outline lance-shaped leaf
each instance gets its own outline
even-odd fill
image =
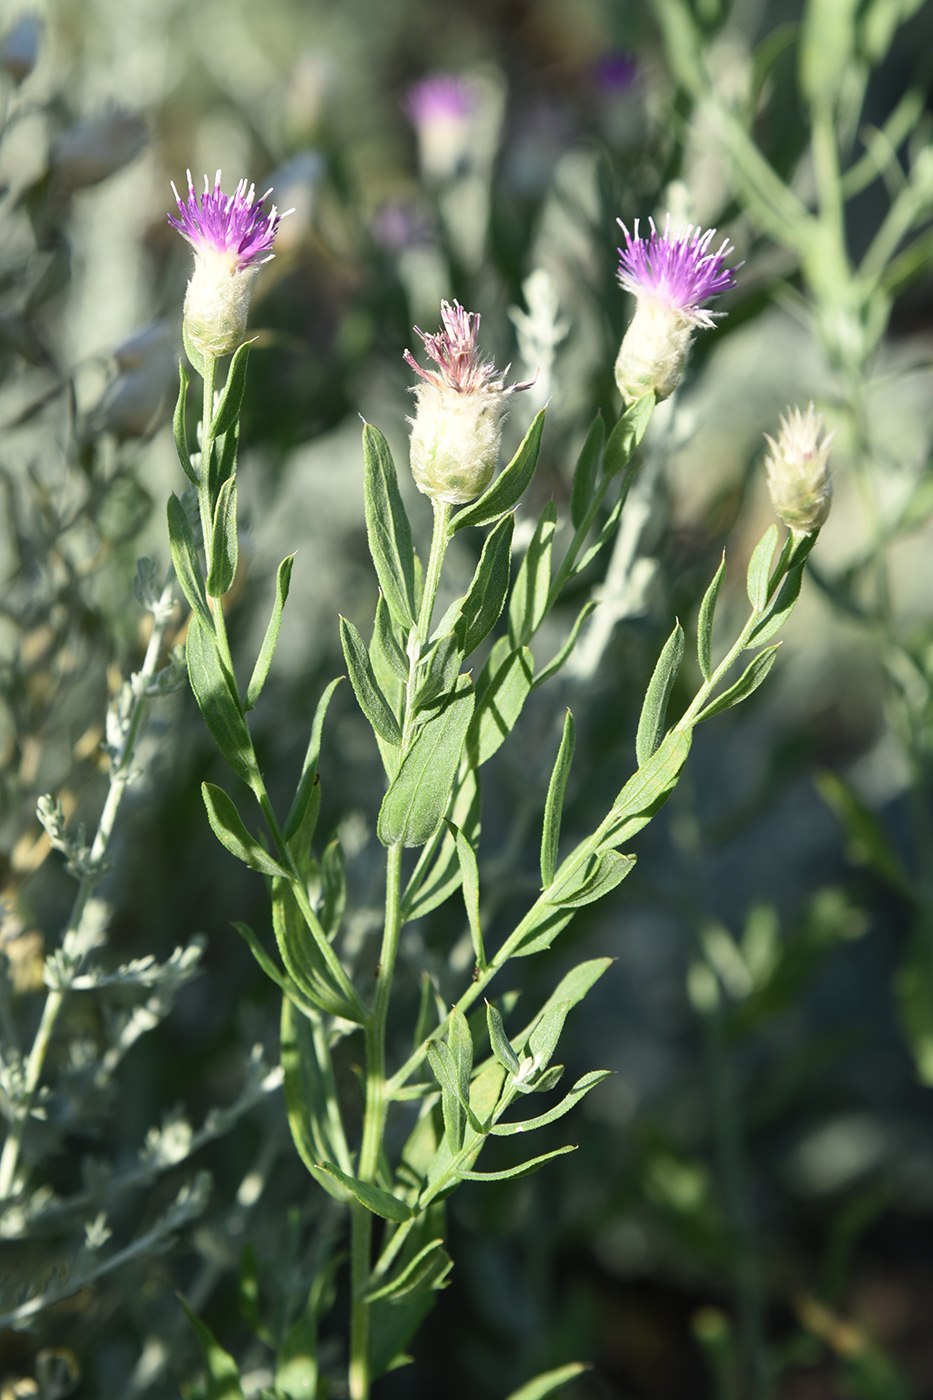
[[[498,523],[485,540],[481,556],[468,591],[460,604],[456,625],[464,654],[470,655],[496,624],[504,605],[508,590],[510,575],[511,545],[515,518],[510,512]]]
[[[333,954],[319,926],[310,927],[288,882],[281,879],[274,879],[272,889],[273,928],[285,968],[302,995],[323,1011],[360,1023],[366,1020],[367,1013],[356,993],[353,1000],[344,992],[327,960]]]
[[[416,599],[414,554],[409,520],[398,486],[396,471],[388,444],[380,431],[367,423],[363,431],[365,517],[370,549],[380,586],[394,620],[406,633],[415,622]]]
[[[521,1053],[528,1043],[531,1033],[547,1013],[563,1003],[569,1010],[581,1002],[596,983],[614,963],[613,958],[597,958],[578,964],[563,977],[541,1010],[512,1041],[516,1053]]]
[[[223,789],[211,783],[203,782],[201,789],[210,824],[219,841],[235,856],[250,868],[271,876],[286,875],[281,865],[248,833],[233,801]]]
[[[198,475],[191,462],[187,439],[186,402],[189,379],[183,364],[179,362],[180,387],[173,418],[173,433],[176,450],[179,462],[188,479],[197,487]]]
[[[364,1295],[365,1301],[371,1303],[381,1298],[400,1299],[415,1293],[439,1289],[454,1263],[443,1247],[443,1240],[439,1238],[429,1242],[388,1281],[380,1286],[369,1290]]]
[[[383,800],[378,823],[379,839],[387,846],[400,842],[406,846],[424,845],[436,831],[446,811],[474,708],[474,695],[469,676],[461,676],[456,691],[419,730],[389,787]]]
[[[387,743],[397,746],[401,744],[401,732],[397,720],[376,680],[367,649],[358,631],[348,619],[341,617],[340,622],[341,641],[351,683],[362,711],[374,729]]]
[[[546,888],[552,882],[556,868],[564,797],[575,745],[575,730],[572,715],[568,708],[565,719],[561,742],[549,782],[543,822],[540,858],[542,888]]]
[[[669,732],[655,753],[628,781],[615,801],[611,814],[612,821],[604,845],[619,845],[643,828],[666,801],[675,786],[681,769],[689,753],[693,730],[675,730]]]
[[[584,1363],[574,1362],[542,1374],[528,1382],[510,1395],[507,1400],[546,1400],[546,1397],[554,1393],[580,1374],[592,1368]]]
[[[402,915],[406,921],[423,915],[444,901],[459,887],[462,872],[454,838],[448,827],[442,826],[425,846],[411,876],[402,901]],[[480,791],[478,774],[475,769],[467,768],[458,775],[448,815],[475,849],[478,845],[480,832]]]
[[[211,437],[218,438],[232,427],[239,414],[245,390],[247,367],[251,342],[244,342],[235,352],[230,363],[224,388],[221,394],[211,429]]]
[[[283,1073],[286,1110],[294,1143],[305,1166],[314,1179],[335,1199],[345,1204],[349,1198],[343,1186],[319,1168],[318,1162],[339,1157],[348,1169],[350,1165],[344,1137],[332,1068],[325,1047],[321,1053],[313,1025],[306,1014],[300,1014],[289,999],[283,999],[280,1032],[280,1054]]]
[[[598,413],[589,430],[575,468],[571,494],[571,517],[574,527],[579,529],[595,500],[601,456],[606,437],[605,427],[602,415]]]
[[[765,615],[750,637],[748,647],[757,647],[772,637],[788,619],[796,604],[801,590],[805,564],[817,536],[813,535],[796,542],[788,541],[791,546],[787,560],[787,573],[766,611]]]
[[[553,888],[547,890],[547,902],[566,909],[576,909],[597,901],[610,892],[630,873],[636,863],[634,857],[622,855],[613,850],[595,854],[585,863],[578,866],[562,879],[559,874]]]
[[[528,1041],[528,1050],[534,1059],[536,1071],[539,1073],[547,1067],[554,1053],[568,1013],[571,1008],[570,1003],[566,1001],[549,1002],[532,1028]]]
[[[533,654],[525,647],[509,652],[503,658],[498,642],[490,658],[491,664],[488,682],[479,700],[467,740],[467,746],[471,764],[476,767],[481,766],[497,751],[516,723],[532,685],[534,662]],[[502,638],[502,642],[508,647],[508,639]]]
[[[234,921],[233,926],[243,938],[264,974],[283,992],[290,1002],[306,1016],[310,1008],[314,1008],[314,1004],[300,992],[292,980],[280,970],[250,926],[240,921]]]
[[[542,408],[536,416],[513,459],[492,484],[476,501],[460,510],[453,518],[449,527],[451,534],[467,526],[482,526],[490,523],[514,508],[531,482],[537,463],[544,423],[545,412]]]
[[[324,850],[321,862],[322,892],[322,901],[319,913],[321,924],[328,938],[331,942],[338,932],[345,908],[347,895],[344,859],[339,837],[334,837]]]
[[[518,573],[509,603],[509,638],[513,648],[526,644],[532,639],[547,613],[551,579],[551,562],[554,536],[556,528],[556,506],[551,499],[542,512]]]
[[[399,683],[407,683],[409,676],[409,661],[398,640],[384,596],[380,593],[378,598],[369,652],[375,675],[381,686],[387,690]]]
[[[467,1109],[467,1105],[462,1102],[458,1089],[456,1069],[448,1046],[442,1041],[430,1041],[427,1048],[427,1056],[430,1068],[441,1088],[441,1103],[446,1137],[451,1155],[456,1155],[463,1147]]]
[[[532,688],[537,689],[553,676],[566,663],[573,651],[583,626],[597,606],[596,600],[590,599],[584,605],[576,619],[566,641],[552,659],[545,666],[534,680]]]
[[[650,421],[655,405],[654,393],[649,392],[632,404],[618,421],[609,436],[603,458],[603,472],[606,477],[613,477],[627,467]]]
[[[207,1385],[201,1392],[205,1400],[243,1400],[244,1394],[241,1383],[239,1370],[235,1361],[220,1345],[207,1325],[199,1319],[181,1294],[176,1294],[195,1334],[203,1357],[207,1376]]]
[[[684,633],[678,621],[663,648],[645,695],[638,726],[636,740],[636,756],[639,767],[643,766],[657,750],[663,737],[670,694],[684,654]]]
[[[213,444],[211,455],[210,486],[210,500],[215,504],[221,485],[235,475],[236,468],[239,436],[239,422],[235,421]]]
[[[730,687],[706,706],[697,717],[697,723],[727,710],[748,697],[760,686],[767,676],[774,662],[781,643],[777,643],[756,654],[738,680]]]
[[[337,686],[342,678],[338,677],[327,686],[318,702],[312,724],[311,733],[295,795],[285,823],[283,834],[292,854],[300,864],[310,847],[320,803],[320,787],[318,779],[318,765],[323,725],[329,703]]]
[[[485,1172],[462,1170],[457,1173],[461,1180],[484,1181],[497,1181],[515,1179],[529,1175],[535,1172],[548,1161],[576,1150],[575,1145],[568,1145],[561,1148],[551,1151],[529,1160],[513,1168],[504,1171],[494,1172]]]
[[[213,631],[214,625],[207,601],[196,548],[187,514],[181,501],[172,493],[167,504],[167,518],[172,562],[186,600],[195,614],[209,630]]]
[[[232,682],[219,657],[212,623],[210,630],[202,624],[196,614],[190,618],[186,641],[186,656],[189,679],[202,715],[215,742],[228,763],[245,782],[249,783],[255,772],[255,762],[251,738]]]
[[[215,508],[211,536],[210,567],[207,580],[207,592],[211,597],[220,598],[229,590],[235,577],[238,555],[237,526],[237,493],[235,476],[230,476],[223,483],[219,491]]]
[[[697,650],[700,669],[705,679],[709,681],[712,675],[712,647],[714,616],[719,594],[725,577],[726,567],[725,551],[722,560],[711,583],[704,596],[699,611],[697,630]]]
[[[593,1088],[607,1078],[613,1072],[606,1070],[591,1072],[579,1079],[559,1103],[548,1111],[533,1118],[519,1122],[497,1123],[490,1128],[491,1135],[504,1136],[511,1136],[531,1131],[548,1125],[566,1114]]]
[[[341,1171],[336,1165],[330,1162],[323,1162],[319,1164],[320,1170],[332,1177],[342,1185],[370,1212],[387,1220],[399,1223],[403,1223],[412,1217],[413,1212],[404,1202],[392,1194],[374,1185],[362,1181]]]
[[[771,562],[778,539],[778,530],[776,525],[772,524],[755,547],[749,562],[747,574],[747,591],[750,603],[757,612],[763,610],[767,601]]]
[[[288,555],[280,564],[277,572],[275,598],[272,612],[248,686],[245,705],[247,712],[255,707],[267,677],[275,651],[284,607],[288,595],[294,559],[294,555]]]
[[[276,1356],[275,1381],[275,1395],[283,1400],[307,1400],[316,1393],[318,1378],[317,1347],[317,1327],[313,1311],[309,1308],[306,1313],[298,1318],[287,1331]]]
[[[434,641],[419,664],[416,676],[415,707],[419,710],[428,708],[432,701],[449,694],[456,681],[464,655],[457,632],[452,631]]]
[[[479,875],[477,859],[473,848],[462,831],[451,821],[445,818],[446,824],[454,838],[461,877],[461,883],[477,968],[481,970],[487,969],[480,918],[479,899]]]

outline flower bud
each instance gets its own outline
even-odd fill
[[[418,406],[411,423],[410,453],[412,474],[419,489],[435,501],[465,505],[488,487],[497,464],[506,403],[509,393],[530,388],[532,381],[507,387],[492,363],[481,360],[476,342],[481,316],[465,312],[456,301],[452,306],[445,301],[440,304],[444,329],[431,336],[414,327],[439,370],[423,369],[406,349],[404,359],[425,381],[413,387]]]
[[[41,22],[36,14],[27,12],[17,17],[5,32],[0,42],[0,66],[18,87],[26,79],[33,70],[37,62],[41,27]]]
[[[267,214],[263,204],[271,190],[257,200],[254,187],[241,180],[232,196],[222,194],[219,170],[211,191],[206,176],[203,195],[195,195],[190,170],[188,174],[189,199],[183,202],[172,184],[180,217],[169,216],[169,222],[182,233],[195,251],[195,267],[187,289],[184,308],[184,325],[189,340],[201,354],[214,358],[232,353],[243,342],[254,277],[259,267],[273,257],[272,247],[281,217],[274,206]]]
[[[700,304],[736,283],[731,271],[724,264],[724,257],[734,250],[726,240],[715,254],[708,251],[716,230],[703,233],[690,227],[679,237],[671,237],[669,215],[662,235],[650,219],[651,235],[646,239],[639,237],[637,220],[633,237],[619,220],[626,239],[626,250],[620,249],[619,281],[637,297],[636,311],[620,349],[615,368],[616,381],[625,402],[630,403],[651,390],[659,401],[670,396],[681,380],[694,331],[698,327],[713,327],[715,314]]]
[[[810,534],[819,530],[827,519],[831,505],[832,487],[829,459],[834,433],[823,436],[824,420],[811,401],[805,414],[797,408],[789,409],[780,421],[781,429],[776,443],[768,434],[764,435],[771,451],[766,461],[768,487],[775,512],[792,531],[801,534]]]

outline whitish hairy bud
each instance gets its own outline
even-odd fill
[[[180,216],[169,216],[169,221],[187,239],[195,252],[195,268],[188,285],[184,308],[184,326],[191,344],[204,355],[218,357],[232,353],[244,340],[254,277],[259,267],[273,257],[272,247],[281,217],[274,205],[268,213],[263,204],[271,190],[257,200],[254,186],[242,179],[231,196],[222,194],[219,170],[212,191],[206,176],[203,195],[197,197],[188,171],[188,200],[183,202],[172,184]]]
[[[827,519],[831,505],[832,487],[829,459],[834,433],[823,436],[824,420],[811,401],[805,414],[795,407],[780,419],[781,429],[776,443],[769,435],[765,435],[770,451],[766,464],[768,486],[775,512],[791,530],[801,534],[811,534],[820,529]]]
[[[669,397],[681,380],[695,328],[715,326],[714,314],[700,303],[736,284],[731,270],[724,265],[724,257],[734,250],[725,240],[717,252],[709,252],[715,229],[703,233],[690,227],[679,237],[671,237],[669,215],[662,235],[650,219],[651,235],[647,238],[638,237],[638,220],[634,226],[634,237],[620,220],[627,246],[620,250],[619,281],[637,297],[636,312],[622,343],[615,367],[615,378],[623,398],[629,404],[651,390],[659,401]]]
[[[421,368],[408,350],[403,357],[424,381],[413,388],[418,406],[411,423],[410,456],[412,473],[418,488],[432,499],[450,504],[465,504],[483,492],[490,483],[497,465],[506,400],[512,392],[529,388],[532,381],[507,387],[491,363],[481,360],[476,342],[481,316],[465,312],[458,303],[441,302],[442,330],[431,336],[414,327],[438,370]]]

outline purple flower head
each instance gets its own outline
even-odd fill
[[[630,91],[638,74],[638,62],[633,54],[623,51],[613,51],[601,55],[593,65],[592,71],[597,87],[603,96],[612,97]]]
[[[427,354],[439,368],[439,372],[421,367],[409,350],[405,350],[403,359],[427,383],[441,389],[449,388],[461,394],[486,393],[504,394],[527,389],[534,381],[505,386],[504,379],[509,367],[500,375],[491,361],[484,361],[480,355],[477,340],[481,317],[478,313],[467,313],[456,300],[452,305],[446,301],[441,301],[442,330],[435,334],[426,334],[417,326],[413,328],[423,341]]]
[[[409,88],[403,105],[414,126],[418,128],[439,121],[464,123],[471,115],[475,106],[474,94],[469,84],[460,75],[437,73],[423,79]]]
[[[218,254],[228,264],[231,272],[257,267],[273,258],[272,248],[281,216],[274,205],[268,213],[263,205],[271,190],[256,200],[255,186],[242,179],[231,196],[224,195],[221,189],[221,172],[217,170],[213,191],[205,175],[204,192],[200,197],[195,193],[190,169],[187,173],[189,198],[182,202],[173,181],[172,187],[181,217],[168,216],[169,221],[192,246],[196,254]]]
[[[618,275],[622,286],[640,298],[651,298],[678,313],[691,325],[713,327],[715,314],[701,304],[736,284],[733,271],[725,266],[724,259],[735,250],[726,238],[716,252],[709,251],[716,229],[703,232],[691,225],[679,236],[671,237],[669,214],[663,234],[659,234],[653,220],[649,219],[651,234],[647,239],[639,237],[639,220],[634,221],[634,238],[622,221],[618,221],[626,238],[626,249],[618,249],[620,260]]]

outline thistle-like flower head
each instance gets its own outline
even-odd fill
[[[406,94],[405,109],[416,128],[434,121],[465,121],[471,114],[475,104],[474,95],[468,83],[459,75],[448,73],[435,73],[424,78],[410,88]]]
[[[199,197],[195,192],[190,169],[187,173],[189,198],[182,200],[173,181],[172,188],[179,210],[179,218],[169,214],[168,220],[191,245],[197,255],[213,255],[224,260],[231,273],[258,266],[274,257],[272,249],[281,216],[274,205],[267,213],[264,203],[271,191],[256,199],[254,185],[241,180],[232,195],[224,195],[221,186],[221,172],[217,170],[213,191],[205,174],[203,194]]]
[[[490,483],[497,461],[507,395],[531,387],[532,381],[506,386],[504,373],[500,374],[492,362],[483,359],[477,345],[480,315],[466,312],[458,303],[441,302],[442,329],[433,335],[415,328],[437,369],[421,367],[408,349],[404,353],[405,362],[416,371],[422,382],[412,387],[419,403],[411,425],[411,467],[418,488],[433,498],[458,505],[473,499]]]
[[[273,258],[273,243],[282,216],[273,204],[267,212],[264,204],[271,190],[257,200],[254,186],[241,179],[232,195],[223,195],[219,169],[212,190],[205,175],[204,192],[198,197],[188,170],[188,199],[183,201],[172,183],[180,216],[168,215],[169,221],[193,247],[196,264],[185,295],[184,324],[189,341],[201,354],[215,357],[231,353],[243,340],[253,279],[259,267]]]
[[[653,220],[649,218],[651,232],[648,238],[639,237],[639,221],[635,220],[633,237],[623,222],[618,220],[625,237],[627,247],[618,249],[620,260],[618,275],[622,285],[640,299],[651,298],[675,311],[692,326],[713,327],[715,314],[702,304],[736,284],[733,272],[725,264],[725,258],[735,250],[726,238],[715,253],[710,251],[716,229],[704,231],[689,225],[678,237],[671,236],[669,214],[662,234],[658,232]]]
[[[796,407],[788,409],[781,419],[777,441],[765,434],[770,451],[766,464],[769,491],[776,514],[795,532],[809,534],[821,528],[829,513],[832,494],[832,479],[828,464],[835,432],[824,435],[824,420],[811,401],[805,413]]]

